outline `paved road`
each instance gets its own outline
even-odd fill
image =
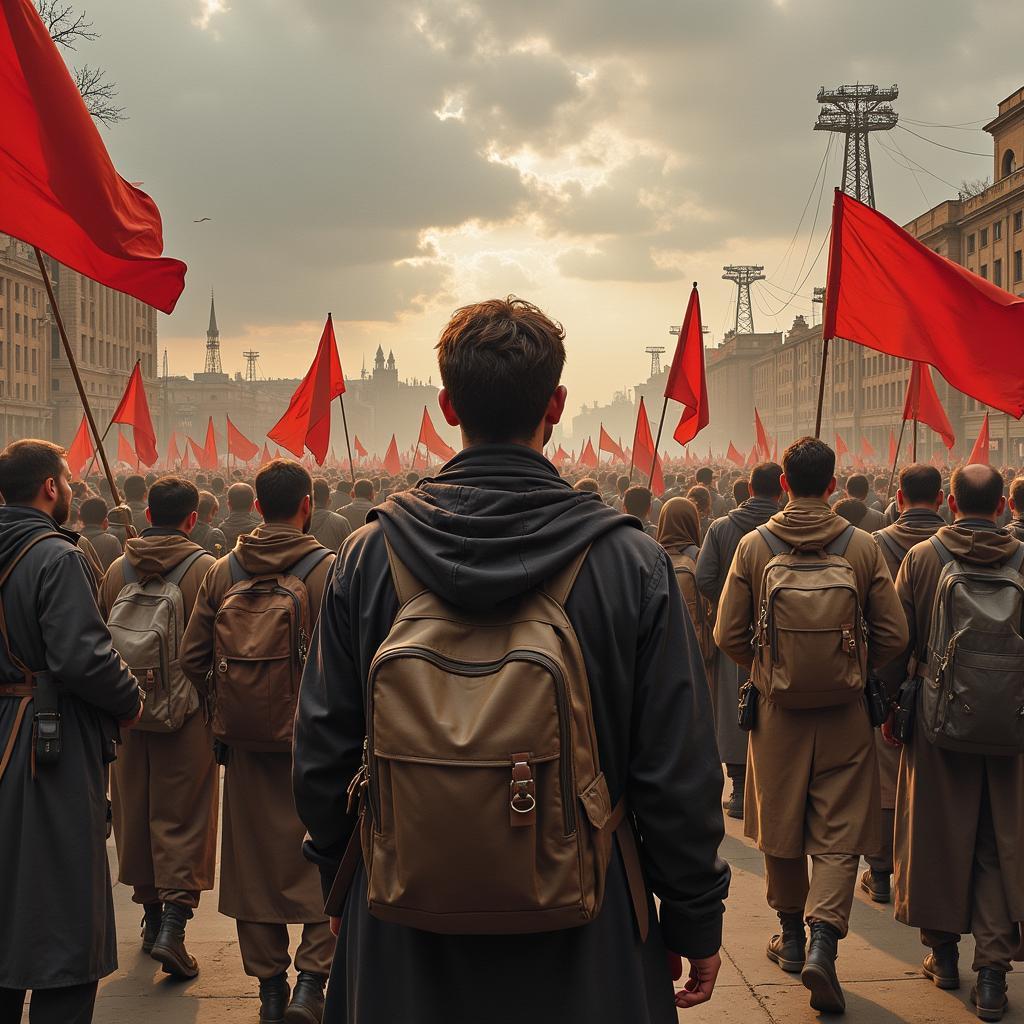
[[[255,983],[242,973],[235,943],[233,922],[216,914],[216,894],[208,894],[191,927],[189,947],[201,962],[202,972],[193,983],[172,983],[139,948],[139,909],[132,905],[125,887],[115,886],[121,969],[102,984],[95,1019],[98,1024],[251,1024],[259,1017]],[[685,1024],[788,1024],[821,1019],[807,1006],[807,994],[797,980],[782,973],[764,957],[763,947],[777,922],[763,899],[763,865],[759,854],[742,837],[741,824],[730,820],[723,853],[733,866],[733,886],[726,917],[724,968],[712,1003],[680,1014]],[[952,1024],[977,1020],[968,1005],[970,975],[964,970],[965,984],[959,992],[939,992],[919,972],[923,952],[915,932],[893,921],[890,908],[874,905],[858,892],[850,937],[840,945],[839,973],[847,994],[847,1019],[862,1024]],[[1010,977],[1011,1010],[1006,1021],[1024,1020],[1024,974]],[[961,945],[962,963],[969,969],[974,945],[968,937]]]

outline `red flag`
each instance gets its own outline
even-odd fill
[[[84,414],[81,423],[71,445],[67,450],[66,458],[72,477],[77,477],[85,467],[88,461],[94,455],[94,449],[88,425],[87,419]]]
[[[118,431],[118,449],[117,460],[130,466],[136,467],[139,461],[135,452],[122,431]]]
[[[0,229],[44,250],[56,260],[109,287],[170,313],[183,289],[186,264],[161,256],[163,246],[160,213],[151,198],[119,177],[68,68],[30,0],[4,0],[0,7],[0,104],[3,110],[3,142],[0,146]]]
[[[424,406],[420,432],[417,445],[422,444],[429,452],[446,461],[454,457],[456,453],[454,449],[443,440],[436,430],[429,414],[428,409]]]
[[[429,464],[426,454],[416,451],[412,463],[412,469],[416,471],[423,471],[427,469]]]
[[[844,440],[838,432],[835,433],[835,450],[837,462],[845,455],[848,454],[849,450]]]
[[[561,466],[569,458],[568,454],[564,451],[563,447],[559,444],[555,453],[551,460],[555,466]]]
[[[141,374],[140,362],[137,361],[131,374],[122,399],[112,417],[111,422],[133,426],[133,435],[138,459],[147,466],[153,466],[158,460],[155,434],[147,402]]]
[[[206,469],[206,456],[204,448],[194,441],[191,437],[187,437],[188,446],[191,451],[192,455],[196,462],[197,468],[202,469]],[[188,452],[186,452],[186,461],[188,456]]]
[[[665,488],[660,459],[657,455],[643,397],[641,397],[638,408],[634,439],[632,448],[634,465],[644,477],[651,479],[651,491],[656,496],[664,493]]]
[[[185,470],[190,468],[190,447],[196,447],[194,442],[190,438],[186,437],[187,444],[184,449],[183,457],[181,463],[181,469]]]
[[[212,415],[208,421],[208,426],[205,443],[202,449],[202,457],[201,468],[209,470],[217,470],[219,461]]]
[[[384,470],[391,476],[396,476],[400,473],[402,468],[395,435],[393,434],[384,459],[383,466]]]
[[[368,452],[362,444],[357,434],[354,438],[354,446],[357,457],[364,458],[368,455]]]
[[[704,360],[704,349],[699,299],[696,282],[693,286],[671,366],[667,378],[665,396],[684,405],[684,411],[674,433],[675,440],[684,445],[692,440],[709,422],[709,412]]]
[[[267,433],[268,437],[299,458],[307,448],[314,456],[318,464],[322,466],[328,450],[330,438],[330,409],[332,400],[346,390],[337,347],[332,318],[329,313],[316,354],[308,372],[294,393],[285,413],[275,426]]]
[[[933,365],[952,386],[976,399],[1019,418],[1024,411],[1024,298],[1016,297],[932,251],[881,214],[836,189],[823,334],[824,338],[843,337],[883,352]]]
[[[230,417],[226,417],[227,427],[227,449],[228,453],[247,462],[260,452],[259,446],[250,441],[231,421]]]
[[[986,412],[977,438],[966,464],[979,464],[990,465],[990,460],[989,450],[990,442],[989,414]]]
[[[599,460],[592,445],[592,441],[589,437],[586,445],[580,456],[580,464],[589,468],[597,468],[599,464]]]
[[[747,458],[745,463],[746,467],[752,467],[758,464],[760,454],[759,445],[755,444]]]
[[[616,443],[608,434],[602,424],[600,427],[598,450],[606,452],[618,458],[625,462],[625,456],[620,444]]]
[[[897,457],[897,442],[893,430],[890,428],[889,443],[889,455],[888,462],[891,464],[895,464]]]
[[[743,468],[745,464],[745,459],[741,452],[736,448],[731,440],[729,442],[726,458],[734,463],[739,467]]]
[[[940,435],[946,447],[951,449],[955,443],[955,436],[949,421],[936,393],[928,365],[914,361],[908,383],[903,413],[903,420],[916,420],[929,426]]]
[[[773,443],[773,449],[771,459],[772,462],[778,464],[778,442],[776,437]]]
[[[181,453],[178,447],[176,433],[172,431],[168,441],[167,451],[165,459],[165,469],[169,470],[173,470],[175,466],[181,459]]]
[[[876,455],[876,451],[865,436],[862,435],[861,440],[860,453],[863,458],[871,458]]]
[[[261,467],[272,461],[268,446],[266,442],[264,442],[260,459],[259,466]]]
[[[766,431],[760,418],[757,408],[755,406],[755,438],[756,436],[755,450],[762,461],[768,461],[771,450],[771,445]]]

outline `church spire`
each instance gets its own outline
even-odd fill
[[[214,293],[211,287],[211,300],[210,317],[208,330],[208,334],[214,335],[219,333],[216,320],[214,301]]]

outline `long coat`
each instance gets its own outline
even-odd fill
[[[14,569],[3,589],[3,606],[13,653],[32,669],[52,672],[59,685],[63,749],[56,764],[38,766],[36,779],[31,775],[32,707],[26,714],[0,787],[0,981],[0,988],[43,989],[94,982],[117,968],[115,928],[105,841],[107,814],[105,753],[116,730],[116,720],[132,718],[140,706],[137,682],[111,646],[110,636],[96,606],[92,575],[72,533],[39,542]],[[57,530],[52,519],[35,509],[7,505],[0,509],[0,567],[35,532]],[[0,742],[5,743],[14,725],[18,700],[0,698]],[[5,683],[22,681],[0,652],[0,672]]]

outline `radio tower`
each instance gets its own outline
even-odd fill
[[[210,374],[222,374],[219,334],[215,314],[213,290],[211,288],[211,304],[209,325],[207,335],[205,373]]]
[[[733,281],[738,286],[738,290],[734,334],[754,334],[754,327],[752,313],[750,287],[751,283],[758,281],[765,280],[763,273],[764,266],[745,265],[724,267],[723,279]]]
[[[260,353],[256,351],[249,350],[242,353],[246,361],[245,381],[255,383],[257,378],[256,375],[257,363]]]
[[[646,347],[644,351],[651,356],[651,368],[650,377],[653,378],[657,376],[661,373],[661,363],[660,356],[667,351],[665,347],[658,346]]]
[[[898,117],[890,104],[898,97],[898,87],[880,88],[876,86],[857,83],[832,89],[820,88],[816,99],[823,107],[814,126],[815,130],[829,131],[845,135],[845,147],[841,191],[874,208],[875,202],[869,146],[869,132],[886,131],[896,126]]]

